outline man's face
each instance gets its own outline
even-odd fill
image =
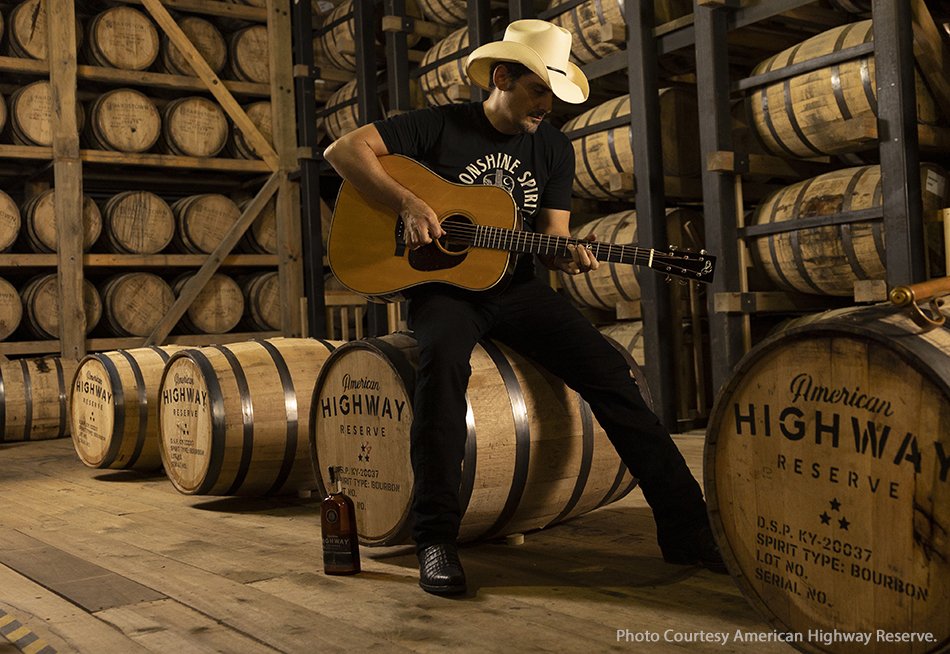
[[[512,125],[516,127],[519,132],[530,134],[535,133],[546,114],[552,111],[553,93],[536,73],[529,73],[509,84],[504,95],[504,99],[507,116]]]

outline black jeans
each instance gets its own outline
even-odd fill
[[[461,519],[459,491],[467,431],[465,394],[471,372],[470,356],[479,339],[496,339],[540,364],[576,391],[590,404],[592,411],[643,492],[654,513],[660,546],[666,545],[708,523],[702,492],[669,434],[643,400],[624,357],[569,302],[541,280],[513,282],[501,295],[485,298],[429,288],[410,300],[408,321],[420,347],[411,432],[410,454],[415,479],[412,535],[418,548],[429,544],[455,542]]]

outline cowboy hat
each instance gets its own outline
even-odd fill
[[[497,62],[511,61],[523,64],[542,79],[558,98],[568,103],[579,104],[587,99],[589,92],[589,84],[583,72],[575,65],[569,62],[572,39],[571,32],[549,22],[535,19],[513,21],[507,28],[503,40],[485,44],[472,52],[467,59],[467,73],[474,84],[489,91],[492,65]]]

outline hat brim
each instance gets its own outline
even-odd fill
[[[479,47],[469,55],[467,62],[467,74],[474,84],[485,90],[491,90],[491,67],[497,62],[509,61],[523,64],[540,77],[558,98],[568,103],[577,104],[585,102],[589,94],[589,84],[583,72],[574,64],[568,63],[568,70],[563,72],[548,69],[545,63],[534,49],[520,43],[507,41],[496,41]]]

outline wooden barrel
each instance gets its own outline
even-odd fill
[[[242,107],[250,120],[258,129],[263,137],[273,146],[273,128],[271,103],[267,101],[261,101]],[[246,140],[240,128],[233,124],[227,144],[228,150],[233,157],[247,159],[262,159]]]
[[[162,109],[162,149],[177,156],[200,157],[214,157],[226,146],[229,132],[229,125],[224,112],[218,104],[199,96],[193,96],[175,99]]]
[[[14,286],[5,279],[0,278],[0,341],[4,340],[14,333],[19,326],[22,318],[22,301],[19,294]]]
[[[244,321],[252,331],[277,331],[281,329],[280,283],[277,271],[268,271],[248,275],[239,280],[244,296],[244,304],[245,308]]]
[[[550,21],[572,32],[572,59],[578,64],[585,64],[608,56],[620,50],[621,45],[601,41],[601,27],[612,24],[625,24],[625,15],[624,0],[587,0],[574,6],[567,11],[551,18]],[[693,10],[691,0],[654,0],[656,26],[690,14]],[[548,6],[549,11],[555,9],[570,0],[552,0]],[[633,5],[636,9],[638,3]]]
[[[6,102],[1,92],[0,94],[0,132],[2,132],[5,128],[7,117],[7,109]]]
[[[558,278],[560,287],[571,302],[579,306],[586,306],[610,311],[614,311],[619,302],[640,302],[640,288],[637,278],[637,267],[630,265],[602,262],[598,269],[581,275],[570,275],[558,272]],[[618,244],[637,244],[636,210],[627,211],[611,214],[571,229],[573,238],[583,238],[592,233],[596,234],[598,240]]]
[[[228,36],[228,54],[227,75],[235,80],[265,84],[270,84],[269,52],[267,27],[263,25],[255,25],[235,31]]]
[[[171,357],[161,379],[159,397],[160,453],[167,475],[179,492],[191,495],[234,495],[257,496],[323,489],[311,466],[308,438],[311,400],[314,384],[325,358],[339,343],[310,339],[278,338],[179,351]]]
[[[580,514],[621,498],[636,485],[583,400],[560,381],[508,349],[489,341],[476,346],[472,356],[472,376],[468,385],[469,435],[463,468],[461,540],[466,541],[537,529]],[[408,539],[413,480],[409,457],[409,430],[411,422],[417,346],[410,334],[394,334],[380,338],[354,341],[338,348],[326,361],[315,386],[311,408],[311,453],[314,469],[323,472],[330,465],[344,466],[343,485],[356,504],[360,543],[366,545],[395,545]]]
[[[420,64],[420,68],[424,68],[444,59],[448,60],[420,76],[419,82],[422,93],[428,103],[434,105],[444,105],[468,100],[467,90],[471,83],[465,71],[465,67],[469,50],[469,41],[468,26],[454,32],[440,41],[426,52]],[[460,88],[465,90],[460,97],[451,97],[449,93]],[[464,3],[462,9],[464,15]]]
[[[229,332],[239,323],[244,312],[244,302],[241,288],[231,277],[217,272],[212,276],[199,293],[180,320],[180,326],[192,333],[204,333],[217,334]],[[197,272],[188,272],[180,275],[174,279],[171,286],[176,297],[180,294],[183,287]]]
[[[177,24],[215,74],[220,74],[223,70],[227,60],[228,46],[220,31],[215,25],[207,20],[194,16],[185,16],[178,19]],[[160,64],[163,71],[171,74],[189,76],[198,76],[191,65],[178,48],[168,38],[163,32],[161,40]]]
[[[630,354],[639,366],[645,365],[643,336],[642,329],[642,321],[636,320],[628,320],[597,327],[601,333],[617,343],[621,348]]]
[[[171,243],[175,229],[175,217],[168,203],[160,197],[147,191],[124,191],[107,200],[101,209],[108,248],[113,252],[129,254],[157,254]]]
[[[69,435],[68,409],[70,389],[69,381],[78,366],[77,362],[57,357],[46,357],[3,361],[0,365],[0,443],[8,442],[56,439]]]
[[[317,90],[325,93],[335,91],[346,82],[355,78],[356,72],[340,69],[335,67],[329,55],[325,53],[322,39],[319,35],[312,39],[314,66],[319,69],[320,73],[319,77],[315,81],[318,83]]]
[[[19,234],[22,222],[19,208],[14,200],[8,195],[4,191],[0,190],[0,253],[5,252],[13,246]]]
[[[112,90],[102,95],[91,105],[84,132],[85,142],[89,147],[106,150],[139,153],[148,151],[156,144],[162,131],[161,117],[155,104],[141,92],[133,89],[122,88]]]
[[[277,254],[277,230],[276,195],[265,204],[258,216],[241,238],[239,245],[240,251],[259,254]],[[247,206],[252,200],[248,200],[239,204],[239,210],[243,213]]]
[[[46,60],[48,56],[48,30],[46,4],[45,0],[26,0],[15,7],[11,10],[7,21],[6,40],[4,51],[11,56],[41,60]],[[77,17],[75,32],[77,40],[77,47],[83,44],[83,29]],[[0,28],[4,23],[0,18]]]
[[[320,50],[331,67],[352,72],[357,71],[357,63],[355,45],[355,29],[353,0],[348,0],[335,8],[324,20],[325,30],[319,36],[321,42]],[[383,55],[382,46],[385,40],[382,25],[384,10],[382,5],[376,4],[373,9],[374,13],[375,38],[377,47],[377,58],[381,59]],[[407,0],[405,4],[406,16],[422,20],[423,16],[417,0]],[[408,33],[407,40],[409,47],[416,45],[421,37]]]
[[[950,602],[950,475],[950,332],[944,327],[924,333],[889,305],[879,305],[783,332],[763,341],[745,356],[718,396],[710,418],[705,447],[705,486],[712,526],[726,563],[744,595],[778,633],[800,633],[802,641],[789,643],[802,651],[850,654],[943,651],[950,639],[946,608]],[[873,648],[853,641],[808,639],[809,632],[823,634],[864,632],[873,638]],[[930,643],[887,641],[886,634],[932,633]]]
[[[14,144],[30,146],[50,147],[52,143],[52,94],[49,82],[45,80],[40,80],[19,88],[10,96],[7,131]],[[85,116],[81,103],[76,102],[77,129],[82,130]]]
[[[419,7],[426,20],[435,23],[451,27],[455,27],[464,25],[468,22],[467,3],[465,0],[418,0]]]
[[[630,116],[630,98],[629,94],[608,101],[572,119],[561,128],[570,137],[572,131],[606,125],[603,129],[571,139],[575,154],[575,177],[573,189],[575,195],[592,199],[621,199],[633,197],[633,191],[610,191],[610,175],[620,173],[634,173],[633,152],[633,131],[628,123],[608,128],[609,121]],[[664,175],[674,177],[693,177],[701,174],[697,101],[695,92],[681,87],[660,89],[659,98],[663,169]]]
[[[638,267],[629,264],[602,262],[597,269],[577,276],[558,272],[559,285],[574,305],[610,311],[615,311],[620,303],[639,302],[640,288],[637,277]],[[599,241],[623,245],[637,245],[636,210],[629,210],[608,215],[578,226],[570,230],[573,237],[582,239],[593,233]],[[668,222],[674,226],[684,220],[698,225],[702,220],[701,214],[689,209],[669,208],[666,212]],[[675,244],[685,247],[686,244],[678,243],[674,240]],[[702,246],[692,243],[688,246]]]
[[[172,307],[175,297],[171,287],[165,280],[154,274],[140,271],[123,273],[108,278],[101,288],[101,293],[105,323],[109,331],[119,336],[148,336]]]
[[[182,198],[171,205],[177,227],[173,240],[177,248],[183,252],[199,254],[212,252],[218,245],[241,215],[241,211],[234,202],[224,195],[216,194],[201,194]]]
[[[27,243],[32,250],[39,253],[56,253],[57,242],[56,238],[55,189],[49,189],[25,201],[20,210],[25,226],[24,231]],[[100,210],[94,201],[83,194],[82,221],[83,234],[82,241],[83,252],[88,251],[98,239],[102,230],[102,218]]]
[[[751,91],[748,97],[748,110],[759,137],[770,152],[781,156],[808,157],[848,153],[879,148],[876,140],[845,140],[838,128],[846,120],[877,115],[877,95],[874,58],[872,54],[770,84]],[[871,20],[834,27],[762,62],[755,67],[753,74],[769,72],[874,40]],[[920,123],[931,125],[938,123],[939,113],[934,100],[919,74],[915,72],[917,93],[917,116]],[[933,145],[922,139],[921,146]]]
[[[21,296],[23,303],[23,315],[26,327],[35,336],[42,339],[60,339],[60,293],[56,273],[37,276],[28,281],[21,290]],[[88,279],[83,279],[83,303],[86,319],[86,335],[98,324],[101,317],[102,309],[101,301],[97,291]]]
[[[80,460],[89,468],[152,471],[160,469],[162,464],[159,448],[158,413],[158,390],[165,364],[171,355],[184,348],[171,345],[90,354],[82,359],[72,380],[72,395],[69,407],[70,429],[74,447]]]
[[[336,140],[360,126],[357,103],[346,104],[357,96],[357,79],[346,83],[329,98],[325,106],[324,111],[335,110],[317,119],[318,126],[324,129],[331,140]]]
[[[750,248],[756,268],[762,271],[781,288],[807,293],[846,296],[853,294],[854,283],[859,280],[886,279],[884,226],[881,221],[865,221],[838,225],[795,230],[756,238],[751,241]],[[756,207],[752,223],[762,225],[882,206],[881,166],[873,165],[835,171],[777,190]],[[921,164],[921,190],[925,211],[948,207],[950,196],[947,172],[937,165]],[[942,245],[942,236],[935,232],[928,240],[932,246]],[[933,264],[943,266],[935,255]],[[928,229],[940,227],[934,223]]]
[[[150,67],[157,58],[160,50],[160,41],[157,29],[147,15],[136,9],[126,6],[117,6],[101,12],[90,21],[88,25],[85,52],[89,64],[128,70],[144,70]]]

